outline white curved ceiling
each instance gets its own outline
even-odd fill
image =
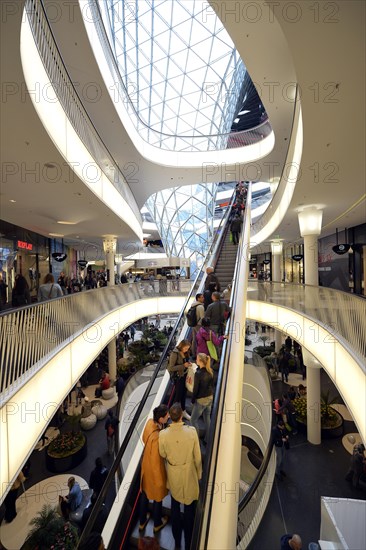
[[[229,0],[213,2],[243,59],[266,106],[276,137],[275,148],[269,156],[255,163],[180,169],[163,167],[144,160],[137,152],[118,119],[94,59],[76,5],[60,11],[54,19],[53,30],[71,76],[75,81],[90,116],[106,144],[122,168],[140,206],[151,193],[163,188],[206,181],[279,178],[291,128],[293,105],[290,95],[293,91],[293,82],[298,82],[301,88],[304,125],[304,145],[300,177],[289,211],[276,233],[289,242],[300,238],[295,208],[310,204],[326,204],[323,218],[324,234],[333,233],[336,227],[353,226],[365,222],[365,168],[363,160],[365,148],[364,122],[365,118],[365,68],[364,35],[365,3],[354,0],[344,3],[329,3],[340,9],[335,14],[320,3],[318,14],[311,10],[306,0],[296,1],[297,12],[292,11],[284,0],[274,3],[274,17],[265,1],[257,0],[258,12],[242,12],[236,19],[225,14],[244,4]],[[61,231],[56,221],[65,217],[65,212],[78,220],[78,226],[68,226],[65,236],[93,241],[108,233],[135,240],[130,230],[91,193],[76,177],[72,180],[68,169],[43,129],[25,92],[19,57],[19,33],[22,1],[15,3],[19,11],[1,20],[1,76],[3,84],[3,100],[1,104],[1,149],[3,168],[1,218],[45,235]],[[43,166],[50,161],[61,168],[56,180],[50,169]],[[32,167],[36,175],[26,174]],[[9,203],[12,197],[18,202]]]

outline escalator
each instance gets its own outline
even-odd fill
[[[112,509],[103,534],[108,534],[107,549],[124,549],[136,547],[138,540],[138,522],[140,475],[140,462],[142,447],[140,440],[147,414],[145,404],[157,374],[164,363],[175,341],[180,340],[188,335],[188,328],[184,321],[184,313],[187,309],[190,298],[200,291],[204,284],[203,270],[198,276],[192,287],[191,292],[178,318],[167,345],[138,407],[133,421],[119,450],[116,459],[80,540],[84,541],[91,531],[108,488],[120,470],[121,463],[124,474],[117,497],[118,504]],[[210,433],[203,463],[203,475],[201,483],[201,495],[198,502],[191,549],[202,548],[202,537],[206,536],[209,523],[205,517],[212,503],[212,496],[209,489],[215,471],[220,438],[222,418],[230,353],[225,353],[229,348],[231,335],[224,343],[212,411]],[[234,245],[230,242],[229,220],[230,208],[218,232],[219,236],[206,258],[205,265],[214,265],[223,288],[233,281],[233,292],[231,302],[235,309],[235,295],[236,281],[241,281],[237,272],[241,247]],[[151,408],[162,402],[170,404],[173,398],[171,383],[167,381],[157,393],[156,399]],[[169,523],[159,534],[161,548],[174,548],[174,541]],[[136,455],[129,453],[128,464],[122,462],[128,445],[136,446]],[[165,513],[169,514],[169,495],[164,501]],[[230,333],[230,319],[226,330]]]
[[[223,242],[217,260],[215,267],[215,272],[220,282],[221,287],[221,291],[225,289],[228,285],[232,283],[235,268],[236,260],[237,256],[238,246],[233,244],[230,239],[230,222],[229,220],[228,225],[225,229],[225,234],[223,238]]]

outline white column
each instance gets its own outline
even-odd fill
[[[318,286],[318,282],[319,278],[318,273],[318,237],[321,232],[322,217],[323,211],[312,207],[308,207],[303,210],[298,212],[298,217],[301,235],[304,239],[304,261],[305,283],[311,285]]]
[[[278,354],[280,350],[283,342],[283,334],[281,331],[277,330],[275,330],[275,350]]]
[[[109,272],[109,280],[107,284],[109,286],[115,286],[114,264],[116,249],[117,239],[113,236],[105,236],[103,243],[104,251],[106,255],[106,265]],[[117,373],[116,350],[116,340],[114,337],[108,345],[108,357],[109,373],[111,380],[115,380]]]
[[[105,236],[103,242],[103,248],[106,255],[106,266],[109,273],[109,280],[107,284],[109,286],[115,286],[114,269],[114,264],[116,249],[117,240],[115,236]]]
[[[282,270],[281,266],[282,262],[282,256],[283,246],[282,241],[278,240],[274,240],[271,242],[272,262],[272,282],[282,282],[282,276],[281,272]]]
[[[320,410],[321,394],[320,371],[321,365],[307,350],[303,349],[303,353],[304,363],[307,368],[306,372],[307,392],[307,437],[309,442],[315,445],[321,444],[321,423]]]
[[[304,262],[305,284],[311,285],[318,286],[319,277],[318,272],[318,237],[315,235],[304,235]]]

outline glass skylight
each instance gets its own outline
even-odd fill
[[[138,130],[146,141],[163,149],[179,151],[212,150],[225,148],[235,114],[246,69],[227,32],[206,0],[106,0],[99,5],[104,7],[104,20],[109,22],[111,43],[121,76],[137,115]]]

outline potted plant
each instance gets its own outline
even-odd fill
[[[77,528],[72,525],[69,521],[65,521],[57,512],[56,508],[53,508],[49,505],[44,505],[39,513],[29,523],[33,527],[29,533],[25,542],[20,550],[73,550],[77,547],[78,541],[78,533]]]
[[[320,412],[321,424],[321,434],[323,438],[340,437],[343,433],[343,418],[338,411],[337,411],[330,405],[337,403],[339,399],[336,397],[330,400],[329,391],[321,394]],[[297,398],[293,401],[297,416],[296,418],[298,423],[299,428],[305,430],[307,423],[307,399],[305,396]]]
[[[163,350],[166,345],[168,341],[168,339],[166,335],[162,332],[161,331],[157,331],[153,338],[154,346],[160,350]]]
[[[67,431],[58,435],[49,445],[46,452],[46,463],[47,467],[50,471],[58,473],[70,470],[81,463],[87,455],[87,441],[85,435],[81,432],[79,422],[82,414],[74,414],[72,415],[66,415],[67,420],[71,427],[71,431]]]
[[[268,346],[262,345],[264,346],[258,346],[253,349],[253,352],[257,353],[259,355],[263,358],[270,355],[271,353],[275,351],[275,349],[273,345]],[[266,337],[265,337],[266,339],[268,338]]]

